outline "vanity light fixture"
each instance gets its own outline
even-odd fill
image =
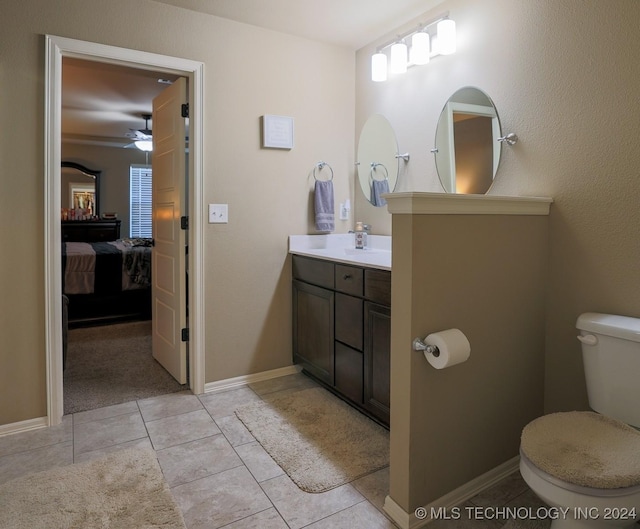
[[[456,52],[456,29],[455,22],[448,17],[448,12],[420,26],[416,29],[400,35],[395,39],[377,48],[376,53],[372,55],[371,70],[372,81],[381,82],[388,80],[388,72],[394,74],[405,73],[408,67],[427,64],[432,58],[438,55],[448,55]],[[410,41],[410,48],[406,45]]]
[[[430,59],[430,39],[429,34],[423,31],[418,31],[412,35],[411,42],[410,60],[412,64],[419,65],[423,65],[428,63]]]
[[[456,49],[456,30],[455,21],[448,19],[443,19],[437,23],[437,41],[438,53],[445,55],[449,55],[455,53]]]
[[[387,58],[386,54],[382,53],[377,53],[372,55],[371,67],[372,75],[372,80],[376,82],[382,82],[387,80]]]
[[[407,71],[408,55],[408,50],[407,46],[402,40],[391,45],[390,52],[390,73],[397,74],[404,73]]]

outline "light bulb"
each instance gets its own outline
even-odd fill
[[[437,23],[437,52],[443,55],[447,55],[455,53],[456,49],[456,30],[455,21],[448,19],[444,19]]]
[[[412,36],[410,54],[410,63],[417,65],[423,65],[429,63],[430,53],[430,44],[429,35],[424,32],[417,32]]]
[[[371,71],[372,81],[377,82],[382,82],[387,80],[387,56],[383,53],[379,52],[373,55],[372,54],[371,65]]]

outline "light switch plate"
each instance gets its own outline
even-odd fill
[[[209,223],[228,223],[228,204],[209,204]]]

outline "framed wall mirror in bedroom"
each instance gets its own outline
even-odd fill
[[[62,210],[80,210],[87,211],[89,216],[100,216],[100,181],[101,171],[89,168],[79,163],[67,161],[61,161],[61,206]]]

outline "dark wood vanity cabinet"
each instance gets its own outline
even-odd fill
[[[75,221],[61,221],[61,236],[62,242],[101,242],[114,241],[120,239],[120,230],[121,220],[117,219],[115,220],[97,220]]]
[[[302,366],[305,371],[362,410],[388,426],[389,422],[390,329],[390,298],[391,272],[354,266],[301,256],[293,255],[293,360]]]

